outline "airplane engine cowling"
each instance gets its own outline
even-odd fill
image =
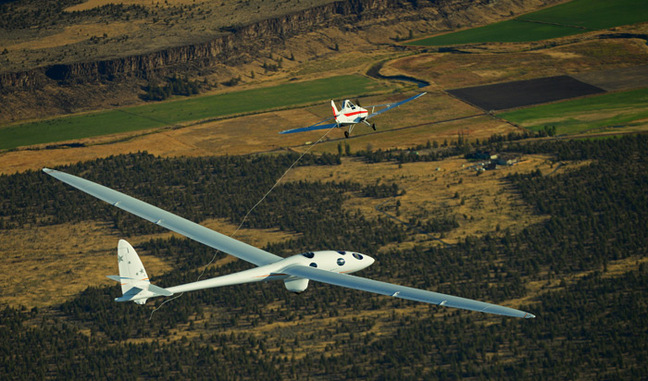
[[[300,293],[306,290],[307,286],[308,288],[309,279],[303,278],[300,278],[296,279],[284,280],[285,287],[291,292]]]

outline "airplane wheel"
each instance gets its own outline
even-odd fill
[[[372,124],[372,127],[375,132],[376,129],[376,125],[374,124],[376,123]]]
[[[345,131],[344,134],[346,138],[349,138],[349,132],[347,131]]]

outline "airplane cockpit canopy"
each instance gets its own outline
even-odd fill
[[[355,109],[356,107],[350,100],[346,100],[345,103],[345,108]]]

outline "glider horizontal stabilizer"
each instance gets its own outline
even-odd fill
[[[138,287],[132,287],[125,293],[121,297],[115,298],[115,301],[120,302],[137,301],[143,299],[145,300],[153,297],[162,296],[171,296],[174,294],[162,288],[148,283],[146,289]],[[142,292],[149,291],[144,295],[142,297]]]
[[[172,296],[173,292],[158,286],[152,284],[147,281],[138,281],[132,278],[113,275],[110,275],[106,277],[128,287],[129,287],[126,292],[124,292],[122,296],[115,299],[115,301],[122,302],[133,301],[144,298],[148,299],[149,298],[159,296]],[[135,286],[129,286],[129,284],[138,284]],[[149,291],[143,295],[143,291]]]

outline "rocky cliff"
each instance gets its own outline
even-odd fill
[[[227,34],[212,40],[191,45],[172,47],[162,50],[142,54],[97,61],[56,64],[24,72],[0,74],[0,89],[20,88],[24,89],[37,88],[53,81],[64,81],[68,83],[86,83],[101,80],[113,81],[130,77],[146,78],[152,75],[164,75],[168,72],[187,66],[194,68],[202,68],[217,64],[235,65],[243,60],[249,60],[258,56],[258,52],[264,47],[281,44],[293,36],[327,27],[367,25],[374,23],[397,23],[400,15],[407,15],[407,19],[435,19],[451,28],[453,16],[471,9],[493,7],[505,10],[511,7],[518,9],[558,1],[553,0],[356,0],[339,1],[274,18],[268,19],[249,25],[232,27]]]

